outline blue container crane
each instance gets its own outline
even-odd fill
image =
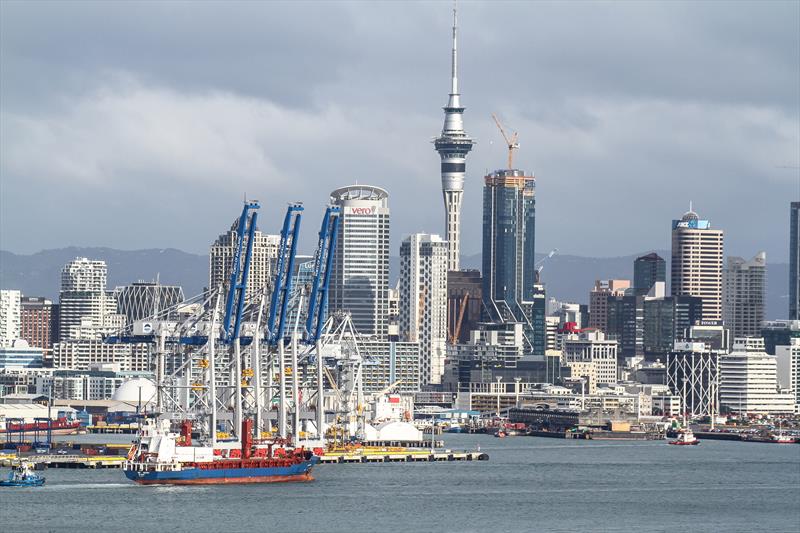
[[[265,341],[267,345],[274,346],[283,341],[286,323],[287,311],[292,289],[295,260],[301,220],[304,207],[299,203],[295,203],[288,206],[281,232],[277,261],[275,278],[269,310]]]
[[[234,255],[226,300],[225,313],[222,324],[221,339],[225,344],[239,338],[246,295],[246,291],[253,248],[258,214],[256,210],[260,208],[260,204],[256,201],[246,201],[238,221],[236,251]],[[245,234],[248,236],[243,268],[241,262]]]
[[[340,208],[336,206],[328,206],[323,217],[319,234],[319,239],[315,258],[313,275],[306,322],[306,336],[304,340],[305,344],[314,344],[320,337],[326,318],[329,287],[340,218]]]

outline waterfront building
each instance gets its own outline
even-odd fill
[[[446,225],[445,236],[448,246],[447,271],[458,271],[460,264],[460,219],[466,166],[466,157],[475,143],[464,131],[463,114],[465,109],[460,102],[457,69],[457,23],[455,9],[452,32],[451,83],[448,102],[444,109],[445,117],[441,135],[433,141],[441,160],[441,178],[445,209],[445,217]]]
[[[634,281],[633,285],[634,293],[641,296],[647,295],[653,286],[658,282],[666,283],[666,268],[664,259],[655,253],[650,253],[639,257],[634,260]]]
[[[789,268],[789,320],[800,320],[800,202],[791,202],[790,207],[790,231]]]
[[[82,401],[111,400],[117,390],[126,382],[133,379],[153,379],[153,374],[148,372],[122,371],[117,364],[92,364],[89,369],[84,371],[66,370],[55,370],[50,373],[36,375],[34,387],[37,394],[48,394],[51,388],[54,399],[63,400]],[[147,401],[151,395],[151,387],[145,387],[142,400]]]
[[[106,343],[99,339],[72,339],[55,343],[53,357],[54,368],[73,370],[89,370],[92,364],[98,364],[117,363],[121,371],[132,371],[147,372],[151,371],[149,345],[144,343],[126,344],[116,344]]]
[[[31,347],[25,339],[17,339],[5,345],[0,347],[0,370],[11,369],[38,368],[43,368],[43,349],[40,347]]]
[[[794,413],[800,413],[800,338],[791,338],[789,345],[781,346],[776,346],[777,371],[780,388],[791,390],[794,396]]]
[[[766,352],[775,356],[777,346],[789,346],[794,338],[800,338],[800,320],[774,320],[764,322],[759,336],[764,339]]]
[[[733,350],[728,354],[722,354],[719,359],[720,377],[719,397],[721,406],[731,412],[742,414],[747,413],[788,413],[794,411],[795,396],[789,392],[780,390],[777,372],[777,358],[766,353],[763,339],[751,337],[734,339]]]
[[[0,346],[7,346],[20,337],[21,329],[21,292],[18,290],[0,290]]]
[[[589,331],[568,336],[564,341],[562,361],[563,365],[569,367],[572,378],[584,378],[588,387],[587,389],[590,394],[595,394],[599,384],[612,384],[618,382],[618,341],[607,339],[604,333],[600,331]]]
[[[685,339],[689,328],[702,318],[702,298],[687,296],[671,296],[673,297],[650,298],[646,297],[643,302],[644,310],[644,352],[648,357],[665,354],[671,351],[675,342]]]
[[[765,316],[766,270],[766,254],[762,251],[748,261],[738,257],[729,257],[723,277],[724,282],[723,297],[723,319],[725,324],[731,331],[733,337],[759,336]]]
[[[10,394],[32,394],[36,393],[35,383],[38,376],[52,373],[52,369],[9,368],[0,370],[0,397]]]
[[[590,291],[589,300],[589,313],[588,326],[594,328],[600,329],[604,332],[608,333],[608,304],[609,296],[619,297],[624,296],[626,290],[630,288],[630,280],[618,279],[610,279],[608,280],[596,280],[594,288]]]
[[[393,342],[373,337],[359,340],[359,349],[365,361],[362,367],[363,386],[364,392],[369,394],[379,392],[396,383],[392,390],[398,392],[414,392],[419,391],[422,384],[420,371],[421,365],[421,351],[419,342]]]
[[[448,300],[447,307],[448,335],[450,343],[464,343],[469,339],[470,331],[477,329],[481,319],[482,299],[482,278],[479,270],[447,271],[447,296]]]
[[[280,246],[280,235],[262,233],[257,227],[254,233],[252,253],[248,280],[245,292],[245,298],[251,298],[260,293],[272,280]],[[234,259],[238,253],[237,247],[239,218],[237,217],[227,232],[219,236],[210,247],[209,256],[209,290],[225,289],[229,283]],[[248,238],[246,234],[243,240],[243,249],[246,249]]]
[[[447,245],[438,235],[420,234],[413,234],[402,241],[400,253],[401,266],[399,284],[400,288],[399,315],[401,339],[407,342],[416,342],[420,343],[421,361],[421,378],[423,385],[440,383],[446,354],[447,332]]]
[[[691,416],[707,416],[720,411],[718,396],[720,383],[719,353],[711,350],[702,342],[692,342],[680,341],[674,343],[674,348],[666,355],[667,367],[666,374],[667,384],[672,392],[681,399],[681,404],[685,402],[684,411]]]
[[[339,234],[337,239],[331,279],[329,307],[331,312],[340,311],[350,312],[354,326],[359,333],[384,337],[388,334],[388,296],[390,213],[388,202],[388,192],[381,188],[367,185],[351,185],[331,192],[331,203],[341,208]]]
[[[485,177],[483,212],[483,290],[484,308],[491,322],[519,322],[523,324],[526,341],[531,352],[535,350],[542,354],[545,343],[544,318],[544,298],[541,303],[542,314],[540,324],[534,324],[534,296],[538,295],[534,252],[535,230],[535,178],[519,170],[498,170]]]
[[[178,286],[163,285],[158,282],[147,282],[139,281],[126,286],[117,288],[115,292],[116,294],[117,313],[125,316],[127,324],[131,324],[139,320],[156,317],[163,319],[168,319],[175,316],[175,312],[169,313],[166,312],[185,300],[182,289]]]
[[[723,253],[723,231],[711,228],[710,221],[701,219],[691,208],[689,212],[685,213],[681,219],[672,221],[672,253],[671,276],[671,295],[676,296],[696,296],[703,299],[703,320],[722,320],[722,275]]]

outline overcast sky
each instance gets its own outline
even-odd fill
[[[414,232],[443,233],[444,216],[438,157],[430,141],[440,133],[449,84],[451,3],[322,3],[8,2],[0,3],[0,248],[20,253],[71,245],[99,245],[125,249],[173,247],[201,254],[238,214],[243,195],[262,200],[261,230],[277,233],[288,201],[303,200],[310,215],[303,221],[309,249],[330,190],[356,182],[384,186],[390,193],[393,256],[403,235]],[[763,248],[772,262],[787,261],[789,202],[800,197],[800,2],[707,2],[688,3],[462,2],[459,7],[460,84],[467,132],[479,143],[468,157],[462,236],[463,254],[480,252],[482,175],[505,165],[506,149],[489,114],[494,111],[520,136],[516,163],[537,175],[537,250],[592,256],[613,256],[669,247],[670,220],[682,216],[691,199],[697,212],[725,231],[726,254],[751,256]]]

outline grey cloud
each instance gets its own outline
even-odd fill
[[[267,203],[261,227],[277,229],[285,202],[299,198],[309,205],[311,226],[332,188],[356,181],[385,186],[391,193],[393,247],[402,235],[417,231],[442,232],[443,221],[437,157],[429,141],[440,130],[449,74],[449,5],[445,3],[264,3],[13,3],[0,3],[0,247],[22,252],[63,245],[170,246],[201,252],[231,222],[244,192]],[[468,160],[464,226],[464,253],[480,251],[481,174],[505,163],[505,148],[488,114],[498,111],[521,138],[519,164],[538,173],[537,247],[581,254],[615,255],[668,246],[668,220],[681,214],[690,198],[715,225],[727,229],[727,252],[748,257],[764,247],[772,260],[785,259],[789,200],[800,198],[800,170],[774,167],[800,164],[800,3],[629,3],[466,2],[461,5],[461,81],[467,130],[480,142]],[[31,198],[46,209],[33,224],[29,218]]]

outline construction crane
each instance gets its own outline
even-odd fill
[[[507,145],[508,151],[508,168],[509,170],[513,169],[513,154],[514,150],[519,149],[520,146],[518,142],[518,133],[514,132],[510,139],[506,132],[496,115],[492,112],[492,117],[494,121],[499,129]]]
[[[459,306],[458,317],[453,331],[450,338],[450,344],[456,344],[460,335],[460,331],[462,326],[463,320],[468,303],[469,299],[469,294],[465,293],[462,298]]]
[[[543,258],[535,264],[535,282],[538,283],[540,282],[540,274],[544,266],[544,263],[558,253],[560,251],[556,248],[554,248]]]

